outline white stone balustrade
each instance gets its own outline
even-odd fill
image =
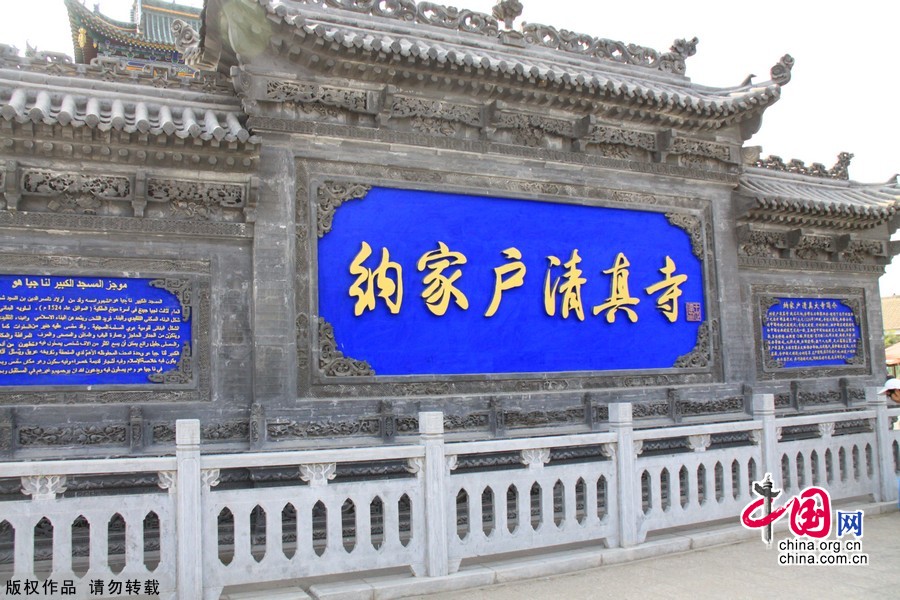
[[[734,422],[635,430],[630,403],[609,404],[609,432],[451,443],[444,438],[442,412],[419,413],[419,442],[381,447],[211,455],[201,453],[198,420],[178,421],[175,457],[0,463],[2,477],[21,479],[23,499],[0,503],[0,533],[13,543],[12,564],[0,569],[4,578],[72,580],[80,598],[90,597],[89,582],[95,579],[156,579],[162,598],[216,598],[229,586],[406,567],[419,576],[439,576],[454,572],[463,560],[574,543],[595,542],[602,548],[641,545],[649,532],[737,517],[754,496],[750,486],[769,472],[786,499],[811,485],[824,486],[834,500],[868,495],[879,501],[897,500],[900,432],[890,425],[900,412],[871,390],[865,408],[847,412],[778,417],[772,395],[754,396],[752,418]],[[128,474],[159,483],[154,493],[77,498],[65,489],[75,478]],[[216,485],[227,470],[281,467],[296,474],[297,481],[288,485],[248,488]],[[342,479],[340,469],[357,464],[401,464],[399,475]]]

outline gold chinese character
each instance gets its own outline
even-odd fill
[[[574,312],[577,318],[582,321],[584,320],[584,312],[581,297],[581,286],[586,283],[586,279],[582,277],[582,271],[576,267],[582,261],[578,254],[578,250],[574,249],[569,260],[562,265],[567,269],[561,277],[557,277],[551,286],[551,272],[554,267],[560,266],[560,259],[554,256],[548,256],[549,266],[546,274],[544,290],[544,304],[546,313],[550,316],[554,316],[556,311],[556,297],[558,293],[563,295],[561,314],[562,318],[568,318],[570,310]],[[566,280],[560,286],[560,279]]]
[[[360,252],[354,258],[350,266],[350,274],[358,276],[350,288],[349,295],[357,298],[354,309],[355,316],[359,316],[366,310],[375,310],[375,296],[374,289],[376,285],[379,291],[378,296],[384,299],[389,311],[393,314],[397,314],[400,310],[403,295],[402,276],[402,268],[398,263],[390,261],[390,256],[387,248],[382,248],[382,256],[381,261],[375,271],[362,266],[371,254],[371,248],[367,242],[363,241]],[[394,272],[394,278],[389,274]]]
[[[628,285],[628,268],[631,264],[621,251],[616,257],[613,267],[602,272],[612,275],[611,294],[605,303],[594,307],[593,314],[597,315],[603,311],[607,311],[606,319],[608,323],[614,323],[616,312],[620,309],[624,311],[632,323],[638,321],[638,316],[628,305],[637,305],[639,300],[630,296]]]
[[[526,269],[525,265],[521,261],[522,256],[520,251],[515,246],[502,251],[502,253],[507,259],[515,261],[495,268],[495,288],[492,300],[485,314],[485,317],[490,317],[494,315],[500,304],[501,296],[503,291],[509,290],[523,285]]]
[[[461,271],[457,268],[450,277],[443,275],[443,271],[451,266],[465,264],[468,260],[462,253],[450,251],[447,245],[439,241],[437,250],[433,250],[422,255],[417,263],[417,270],[422,271],[428,270],[430,271],[423,279],[426,288],[422,295],[426,302],[426,306],[434,315],[442,316],[446,313],[451,297],[460,308],[468,310],[468,301],[465,295],[452,284],[461,277]]]
[[[669,256],[665,256],[665,266],[659,270],[666,278],[650,286],[645,289],[646,293],[651,294],[664,289],[665,291],[661,294],[657,300],[657,306],[666,318],[671,322],[676,322],[678,315],[678,306],[677,299],[683,294],[679,286],[688,279],[687,275],[683,274],[673,277],[676,267],[674,262]]]

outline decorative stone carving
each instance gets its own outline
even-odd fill
[[[658,150],[657,134],[620,129],[620,128],[594,124],[588,129],[588,133],[584,140],[590,143],[632,147],[641,149],[650,152],[654,152]]]
[[[129,410],[130,447],[132,451],[139,451],[143,446],[143,419],[142,408],[133,405]]]
[[[603,457],[609,460],[615,460],[617,455],[617,445],[614,443],[603,443],[600,447],[600,451]]]
[[[703,435],[695,435],[687,436],[687,447],[694,452],[702,452],[707,450],[711,443],[711,436],[707,434]]]
[[[248,422],[244,421],[226,421],[228,422],[214,423],[204,425],[201,429],[201,439],[213,442],[235,440],[245,441],[249,439],[249,432],[250,426]]]
[[[119,425],[98,425],[95,426],[41,427],[26,426],[18,428],[18,445],[23,447],[34,446],[70,446],[77,445],[81,446],[102,445],[122,445],[126,443],[127,427]]]
[[[345,357],[338,349],[334,334],[333,326],[325,321],[321,316],[318,320],[319,358],[319,370],[327,377],[349,377],[374,376],[375,372],[367,362]]]
[[[178,363],[175,368],[162,372],[148,374],[148,380],[154,383],[160,384],[175,385],[190,384],[193,379],[193,362],[190,342],[184,342],[182,348]]]
[[[822,423],[818,424],[818,429],[819,437],[833,437],[835,430],[835,425],[834,421],[829,423]]]
[[[250,411],[249,434],[249,440],[252,447],[256,448],[264,441],[266,432],[266,423],[265,410],[262,404],[258,403],[252,403]]]
[[[268,81],[266,89],[266,99],[271,101],[293,103],[302,105],[309,104],[317,104],[344,109],[360,113],[367,112],[367,93],[363,91],[349,90],[311,84],[305,84],[283,81]]]
[[[158,480],[157,484],[160,489],[167,490],[169,494],[173,494],[176,492],[177,478],[177,471],[160,471],[156,474],[158,475]]]
[[[887,254],[885,250],[883,242],[874,240],[851,240],[843,251],[839,255],[840,260],[848,263],[861,264],[876,257],[882,257]]]
[[[710,158],[724,162],[732,162],[730,147],[725,145],[707,141],[692,140],[683,138],[676,138],[670,143],[669,152],[680,154],[686,154]]]
[[[546,448],[541,449],[530,449],[522,450],[520,461],[530,469],[537,468],[541,468],[546,464],[550,462],[550,450]]]
[[[53,196],[47,206],[47,210],[54,213],[89,215],[95,215],[102,209],[103,201],[116,200],[129,200],[132,196],[132,181],[125,177],[84,175],[76,173],[44,171],[40,170],[25,170],[21,176],[21,189],[23,193],[42,196]]]
[[[220,469],[203,469],[201,472],[201,483],[204,489],[208,492],[211,487],[217,486],[220,482]]]
[[[752,230],[748,230],[745,239],[741,240],[738,250],[739,254],[743,256],[764,257],[778,257],[781,249],[787,246],[786,233],[782,232],[776,232]]]
[[[268,439],[275,441],[283,441],[291,439],[299,439],[329,437],[344,437],[352,435],[363,435],[376,436],[380,434],[380,418],[365,418],[354,421],[340,421],[306,422],[275,420],[267,423],[266,430]]]
[[[478,414],[455,415],[444,415],[444,429],[448,431],[459,430],[483,430],[489,428],[489,414],[485,413],[476,413]]]
[[[653,68],[667,72],[678,74],[685,74],[685,59],[695,53],[698,39],[694,38],[690,41],[678,40],[674,43],[669,52],[661,56],[654,49],[607,39],[598,38],[565,30],[559,30],[550,26],[532,23],[525,23],[522,28],[526,42],[532,44],[598,59]]]
[[[691,352],[680,357],[676,360],[673,366],[675,368],[700,368],[707,367],[710,361],[712,346],[712,337],[710,333],[709,321],[705,321],[698,327],[697,341],[695,347]]]
[[[791,78],[791,72],[795,61],[789,54],[785,54],[770,70],[770,78],[776,83],[783,86],[790,82]]]
[[[521,16],[523,9],[522,3],[517,0],[498,0],[497,4],[492,9],[492,13],[495,18],[503,22],[506,29],[512,29],[515,19]]]
[[[846,152],[840,152],[837,161],[830,170],[820,163],[813,163],[808,168],[804,162],[797,159],[792,159],[787,163],[779,156],[771,155],[765,159],[760,159],[755,162],[755,167],[804,175],[843,180],[849,179],[848,167],[854,155]]]
[[[321,238],[331,230],[335,211],[345,202],[355,199],[363,199],[371,189],[370,185],[326,182],[318,187],[317,194],[317,209],[316,213],[318,238]]]
[[[690,40],[680,39],[676,40],[670,48],[671,51],[661,56],[659,60],[659,70],[679,75],[684,75],[686,71],[686,59],[696,53],[696,48],[699,41],[696,36]]]
[[[219,220],[223,218],[226,209],[238,209],[246,207],[246,187],[240,184],[220,183],[211,183],[177,180],[164,180],[152,178],[147,180],[147,195],[148,199],[170,203],[171,218],[190,220]]]
[[[702,220],[698,217],[691,215],[680,213],[666,213],[665,216],[669,223],[684,230],[690,236],[692,247],[692,252],[702,261],[704,257],[703,234]]]
[[[459,460],[457,455],[446,455],[445,458],[445,463],[446,469],[448,474],[453,471],[457,469],[459,465]]]
[[[54,475],[41,475],[37,476],[31,476],[21,477],[22,493],[31,496],[33,500],[54,500],[58,494],[64,493],[67,489],[67,480],[66,476]]]
[[[446,101],[434,100],[402,96],[395,96],[391,102],[391,117],[408,118],[417,117],[442,121],[458,122],[473,127],[480,127],[482,123],[482,109],[477,106],[473,106],[457,104]]]
[[[328,481],[333,480],[336,474],[336,463],[318,463],[314,464],[304,464],[299,466],[301,479],[306,482],[312,487],[321,487],[326,485]]]
[[[669,406],[668,402],[659,402],[657,403],[635,403],[633,406],[633,418],[664,417],[669,416]]]
[[[183,20],[176,19],[172,21],[171,29],[174,39],[175,49],[181,54],[184,59],[185,64],[190,65],[197,63],[201,54],[200,44],[201,40],[199,33]]]
[[[644,440],[634,440],[632,448],[635,456],[639,456],[643,453],[645,444]]]
[[[739,397],[731,397],[705,402],[700,402],[680,400],[676,400],[676,413],[680,415],[692,416],[697,415],[742,412],[744,409],[743,398]]]
[[[151,281],[150,286],[167,291],[177,298],[181,306],[181,317],[183,322],[190,320],[192,312],[192,286],[190,280],[184,279],[165,278]]]
[[[833,238],[824,236],[802,235],[793,250],[794,255],[805,260],[815,260],[828,257],[834,250],[834,243]]]
[[[15,419],[13,410],[9,408],[0,408],[0,456],[13,454],[14,446]]]
[[[424,458],[420,457],[416,457],[407,459],[407,463],[404,469],[409,473],[418,476],[424,474]]]

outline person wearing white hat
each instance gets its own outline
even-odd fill
[[[888,398],[896,403],[900,404],[900,379],[893,378],[886,381],[884,387],[878,391],[878,394],[886,394]]]

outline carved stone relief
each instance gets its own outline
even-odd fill
[[[238,184],[210,183],[193,181],[165,180],[153,178],[147,180],[147,200],[163,202],[168,204],[168,218],[191,220],[221,220],[230,216],[232,219],[241,217],[241,211],[246,205],[246,186]]]
[[[317,104],[345,109],[355,112],[367,112],[367,96],[366,92],[350,90],[312,84],[306,84],[283,81],[268,81],[266,89],[266,99],[271,101],[301,104]]]
[[[316,213],[318,238],[321,238],[331,230],[335,211],[345,202],[354,199],[364,198],[371,189],[370,185],[345,183],[325,182],[317,188],[317,209]]]
[[[345,357],[337,348],[337,343],[334,336],[333,326],[326,322],[323,318],[318,317],[319,369],[325,376],[338,377],[372,376],[376,374],[368,362]]]
[[[50,446],[67,446],[78,445],[82,446],[101,445],[122,445],[126,444],[127,428],[122,425],[87,425],[83,426],[47,427],[22,426],[17,430],[17,442],[19,447]]]

